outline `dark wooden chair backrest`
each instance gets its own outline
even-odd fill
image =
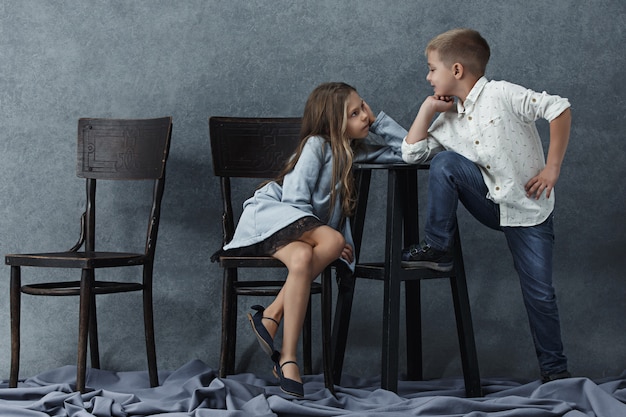
[[[81,238],[72,250],[76,250],[84,243],[85,251],[95,251],[96,180],[154,180],[154,185],[145,251],[147,256],[153,257],[159,225],[161,203],[165,184],[165,169],[169,151],[172,126],[172,117],[164,117],[153,119],[105,119],[83,118],[78,121],[77,177],[86,179],[87,205],[82,219]]]
[[[270,179],[275,177],[279,174],[285,163],[294,153],[298,145],[301,126],[301,118],[251,118],[209,117],[209,124],[214,174],[221,178],[221,189],[223,201],[223,244],[231,240],[234,232],[233,204],[231,196],[231,178],[245,178]]]
[[[155,119],[126,120],[122,119],[103,119],[83,118],[78,121],[78,139],[77,176],[83,178],[128,180],[133,179],[158,179],[163,176],[168,155],[172,121],[171,116]]]

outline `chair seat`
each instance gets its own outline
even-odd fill
[[[22,292],[30,295],[55,296],[76,296],[80,295],[80,281],[66,281],[64,282],[57,282],[33,284],[25,285],[20,288]],[[95,281],[92,288],[92,292],[96,294],[108,294],[125,292],[140,291],[145,287],[142,284],[133,282]]]
[[[145,254],[120,252],[95,252],[91,251],[85,252],[80,251],[78,252],[57,252],[45,253],[23,254],[9,254],[5,256],[5,264],[13,266],[50,267],[91,269],[135,265],[141,265],[145,262],[146,258]]]

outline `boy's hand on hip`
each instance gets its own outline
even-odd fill
[[[546,166],[538,175],[530,179],[525,187],[526,193],[529,198],[539,199],[545,190],[546,198],[549,198],[554,187],[558,179],[560,170],[558,168]]]

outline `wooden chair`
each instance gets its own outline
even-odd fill
[[[209,122],[214,174],[220,178],[223,207],[222,222],[223,235],[222,244],[228,243],[232,239],[236,223],[233,207],[231,184],[232,179],[252,178],[257,180],[254,187],[263,180],[276,177],[286,161],[294,152],[298,144],[301,122],[300,118],[244,118],[210,117]],[[247,257],[219,256],[219,264],[223,269],[222,308],[222,335],[219,373],[221,377],[234,373],[237,324],[237,304],[238,296],[277,296],[285,280],[258,279],[254,280],[239,280],[238,270],[242,268],[281,268],[285,270],[284,264],[271,256]],[[312,283],[311,294],[321,294],[322,322],[322,345],[325,381],[326,387],[334,392],[332,376],[332,364],[330,360],[330,332],[332,308],[331,291],[331,270],[329,266],[322,275],[321,284],[316,282]],[[309,303],[302,339],[304,361],[303,368],[305,374],[312,373],[311,346],[311,307]]]
[[[172,125],[172,117],[138,120],[93,119],[83,118],[78,121],[77,177],[86,179],[86,208],[81,218],[81,232],[78,242],[69,250],[62,252],[5,255],[5,263],[11,267],[10,300],[11,332],[11,366],[9,387],[17,387],[20,355],[20,323],[21,293],[44,296],[79,296],[79,325],[76,391],[85,392],[86,375],[87,341],[90,342],[91,367],[100,368],[96,313],[96,295],[135,291],[142,291],[143,297],[144,321],[150,384],[155,387],[158,383],[154,330],[152,288],[154,259],[165,180],[165,170],[169,149]],[[144,253],[96,251],[96,183],[100,180],[153,180],[153,186]],[[81,269],[81,280],[73,281],[47,282],[21,285],[21,267]],[[95,269],[129,266],[142,266],[142,282],[120,282],[96,280]],[[124,196],[115,192],[111,197],[118,200],[123,198],[131,203],[138,198],[135,192]]]

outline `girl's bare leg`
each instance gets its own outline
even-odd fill
[[[284,316],[283,335],[280,364],[289,361],[297,361],[297,346],[309,300],[311,283],[328,265],[340,257],[345,245],[345,240],[341,234],[329,226],[321,226],[303,234],[298,241],[291,242],[278,250],[273,256],[285,264],[288,270],[288,276],[280,292],[272,304],[265,309],[264,316],[273,318],[279,321]],[[282,370],[285,377],[301,382],[299,369],[293,365],[287,365]],[[273,329],[274,326],[269,326],[268,330],[273,337],[277,329]]]

